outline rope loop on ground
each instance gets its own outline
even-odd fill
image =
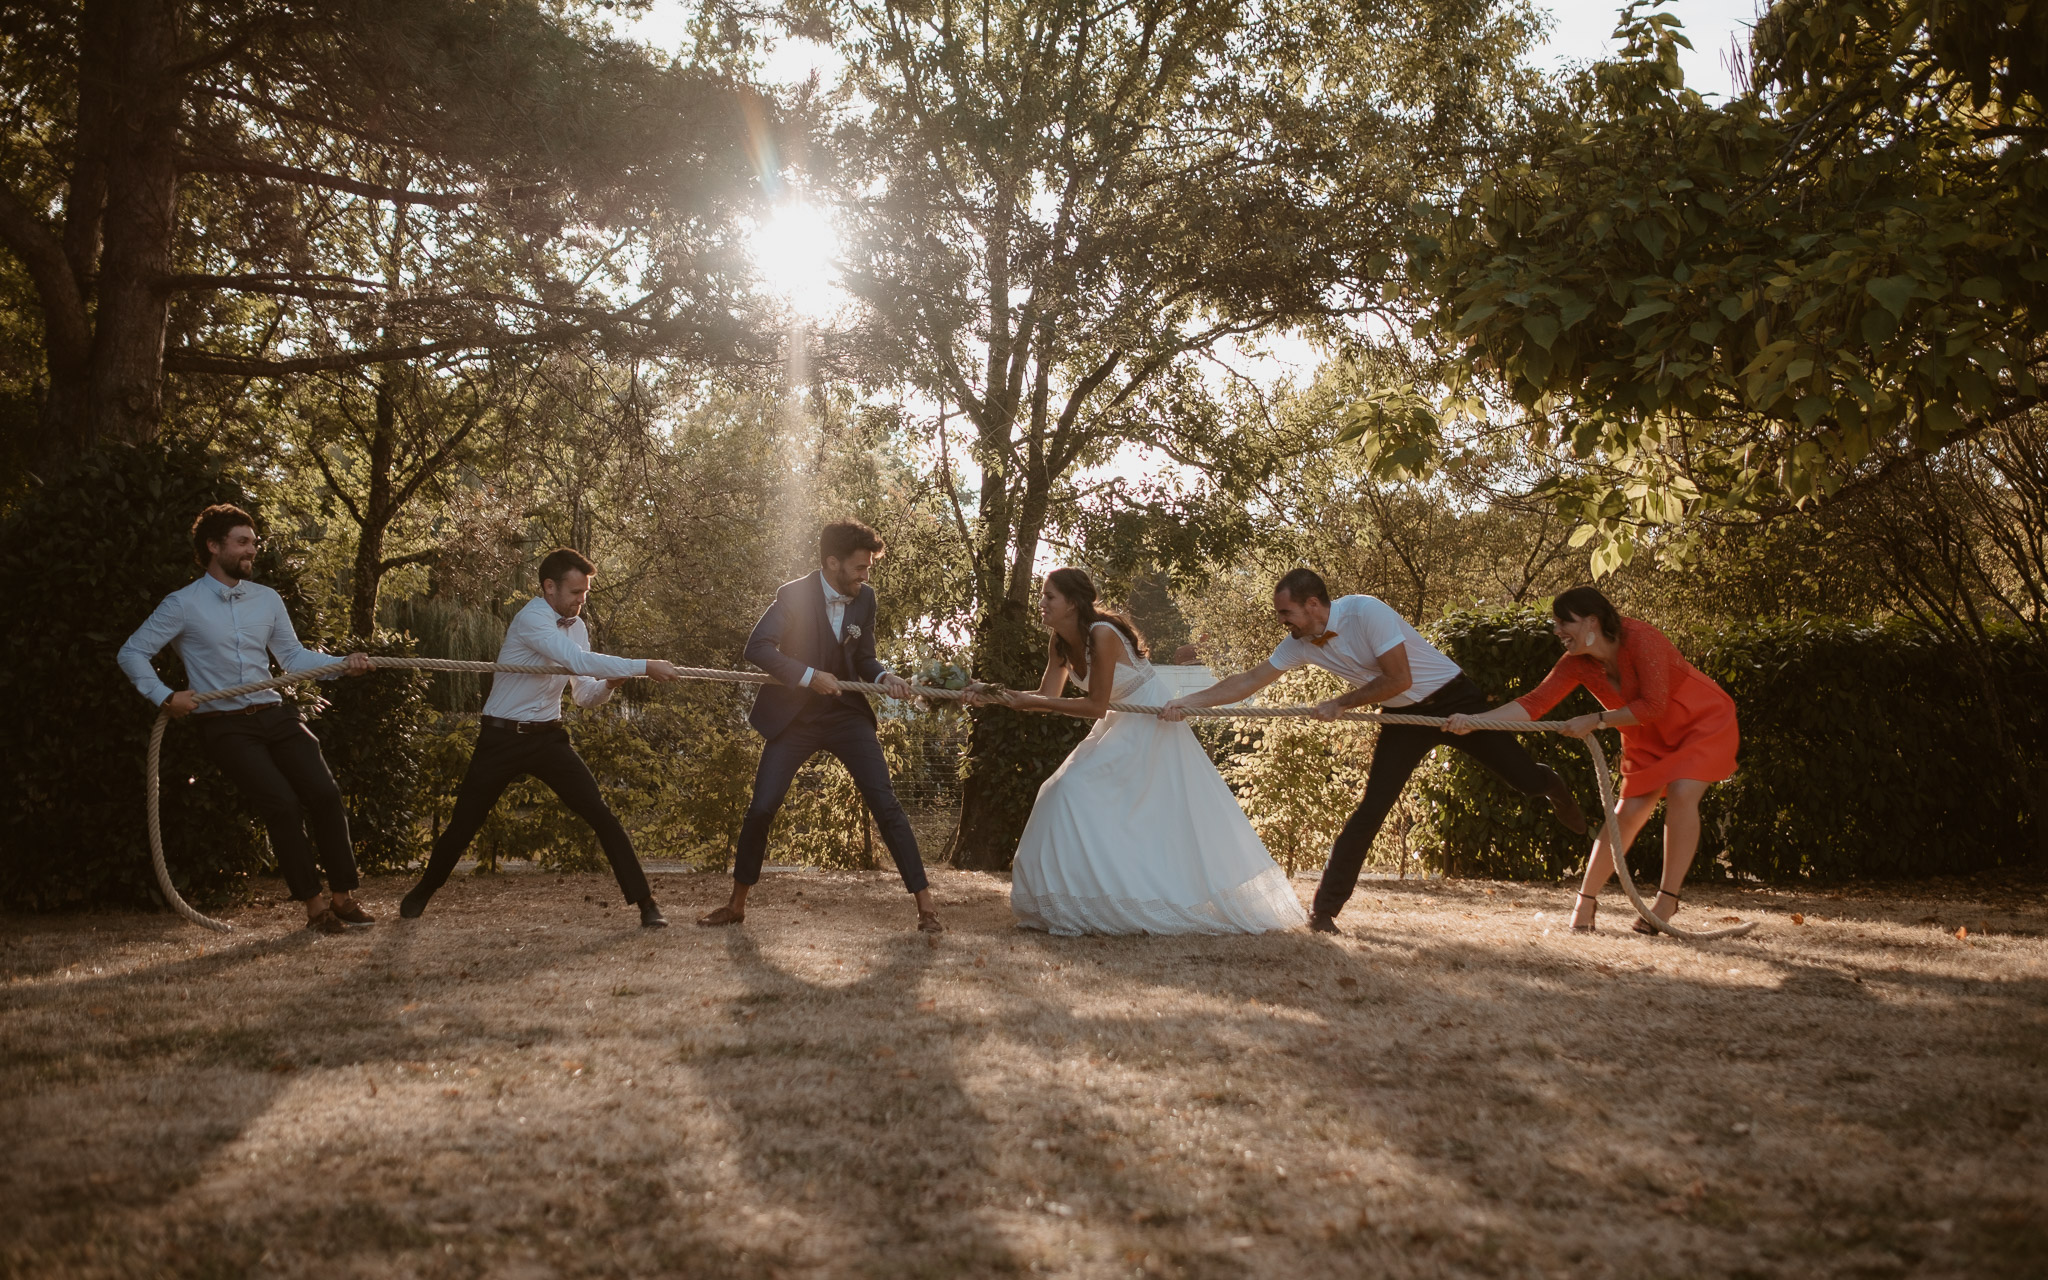
[[[1687,941],[1707,941],[1745,935],[1755,929],[1755,921],[1715,930],[1696,931],[1680,928],[1656,917],[1637,889],[1619,838],[1618,807],[1607,756],[1597,736],[1585,737],[1593,763],[1603,811],[1603,832],[1621,883],[1638,916],[1658,931]],[[165,861],[160,820],[160,760],[163,735],[171,717],[166,707],[152,724],[146,762],[147,827],[155,873],[165,901],[186,920],[223,933],[234,927],[200,912],[185,901],[174,886]],[[451,659],[370,656],[371,668],[401,668],[456,672],[573,675],[563,667]],[[320,667],[194,695],[197,705],[344,674],[346,663],[338,661]],[[1188,708],[1189,717],[1229,719],[1314,718],[1314,706]],[[759,685],[780,683],[764,673],[681,666],[674,668],[684,679]],[[1445,718],[1386,712],[1341,712],[1337,721],[1443,727]],[[1473,726],[1480,730],[1519,732],[1563,732],[1562,721],[1488,721]],[[967,702],[980,696],[970,691],[911,685],[913,695],[933,701]],[[1108,710],[1133,714],[1159,715],[1163,706],[1111,701]],[[881,684],[839,680],[841,690],[889,696]]]

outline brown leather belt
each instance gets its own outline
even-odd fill
[[[192,713],[195,718],[222,718],[245,715],[283,706],[283,702],[279,701],[256,704],[247,707],[218,711],[206,711],[196,710]]]

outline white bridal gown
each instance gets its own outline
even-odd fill
[[[1059,935],[1261,932],[1303,924],[1307,918],[1284,873],[1271,858],[1187,723],[1166,723],[1151,714],[1108,712],[1039,790],[1013,864],[1012,906],[1019,925]],[[1126,643],[1115,673],[1112,699],[1157,705],[1173,696],[1148,663],[1133,658]]]

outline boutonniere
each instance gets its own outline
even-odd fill
[[[848,624],[843,628],[842,643],[849,643],[858,640],[862,634],[861,628],[856,624]]]

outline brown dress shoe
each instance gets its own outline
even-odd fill
[[[308,930],[327,935],[340,935],[348,932],[348,927],[338,915],[329,907],[309,918],[305,926]]]
[[[920,932],[931,934],[939,934],[945,932],[946,928],[935,912],[920,910],[917,927]]]
[[[700,918],[695,922],[702,927],[717,927],[741,923],[744,919],[744,913],[727,906],[722,906]]]
[[[346,906],[330,903],[330,911],[347,926],[357,928],[369,927],[376,919],[363,909],[360,903],[351,899]]]

